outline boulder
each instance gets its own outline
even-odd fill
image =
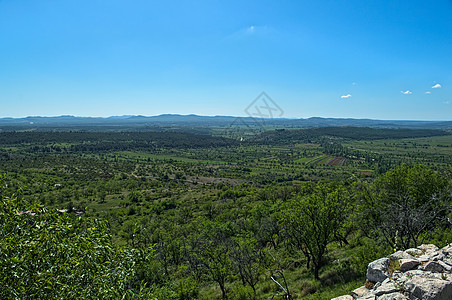
[[[415,299],[436,300],[448,300],[452,299],[452,282],[434,278],[430,278],[422,276],[415,276],[407,281],[404,286],[405,291],[409,293],[411,297]]]
[[[387,272],[389,264],[389,259],[387,258],[382,258],[371,262],[368,266],[366,279],[372,282],[381,282],[388,278],[388,274]]]
[[[414,259],[401,259],[400,262],[400,271],[402,272],[406,272],[406,271],[415,269],[420,263],[418,260]]]

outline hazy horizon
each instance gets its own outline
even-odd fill
[[[93,116],[85,115],[87,116],[77,115],[51,115],[47,116],[37,115],[24,116],[14,117],[0,117],[0,119],[15,119],[38,118],[55,118],[64,117],[85,118],[104,119],[115,118],[119,118],[142,117],[148,118],[164,116],[175,116],[186,117],[190,116],[203,117],[212,117],[239,118],[250,118],[248,117],[257,118],[252,116],[242,115],[211,115],[189,114],[184,114],[162,113],[164,114],[152,115],[142,115],[138,114],[132,115],[122,115],[100,116]],[[385,121],[399,121],[428,122],[452,122],[452,120],[440,120],[418,119],[388,119],[366,118],[359,118],[337,117],[309,116],[311,117],[285,117],[263,118],[266,119],[274,119],[297,120],[304,119],[304,120],[316,118],[323,119],[334,119],[341,120],[339,119],[362,120]]]
[[[452,120],[452,20],[452,1],[389,1],[367,2],[358,0],[318,1],[186,1],[163,2],[138,0],[88,1],[63,1],[46,0],[30,2],[3,0],[0,4],[0,85],[1,117],[52,116],[66,115],[103,117],[129,115],[193,114],[211,116],[248,116],[246,109],[264,90],[281,110],[283,118],[308,118],[313,117],[393,120],[426,120],[437,121]]]

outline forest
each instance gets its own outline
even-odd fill
[[[431,129],[395,129],[352,127],[330,127],[303,129],[274,128],[249,131],[250,127],[242,126],[232,132],[221,127],[123,131],[80,131],[28,130],[0,132],[0,241],[0,299],[78,298],[101,299],[328,299],[345,294],[362,285],[368,263],[394,251],[429,243],[443,246],[452,242],[451,214],[452,172],[452,135],[450,131]]]

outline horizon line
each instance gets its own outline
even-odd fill
[[[34,118],[60,118],[64,117],[73,118],[98,119],[123,118],[125,119],[129,118],[138,117],[149,118],[165,116],[173,116],[188,117],[192,116],[197,117],[203,117],[212,118],[216,117],[237,118],[250,118],[254,119],[275,120],[306,120],[315,118],[326,119],[349,120],[360,120],[383,121],[395,121],[418,122],[452,122],[452,120],[436,120],[426,119],[422,120],[418,119],[388,119],[370,118],[338,117],[313,116],[307,117],[261,117],[245,116],[223,115],[208,115],[188,114],[166,113],[155,115],[122,115],[100,116],[88,116],[66,115],[68,114],[47,116],[39,115],[34,115],[22,117],[16,117],[0,116],[0,120],[16,120]]]

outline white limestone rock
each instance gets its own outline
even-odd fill
[[[387,258],[382,258],[372,262],[368,265],[367,274],[367,280],[375,283],[378,282],[383,282],[387,277],[388,279],[388,274],[387,272],[389,264],[389,259]]]
[[[418,260],[414,259],[401,259],[400,262],[400,271],[403,272],[404,272],[415,269],[420,263]]]
[[[401,293],[397,292],[394,293],[386,294],[379,297],[378,296],[378,300],[405,300],[409,299],[409,298]]]
[[[452,300],[452,282],[440,279],[430,278],[422,276],[415,276],[405,283],[404,287],[405,291],[409,293],[410,297],[414,299],[431,300]]]
[[[380,286],[376,289],[373,290],[372,293],[377,296],[381,296],[381,295],[394,293],[400,291],[400,287],[395,284],[396,283],[388,278],[382,282],[381,286]]]
[[[439,250],[439,248],[433,244],[424,244],[420,246],[419,245],[418,249],[425,253],[434,252]]]
[[[407,253],[405,252],[407,251],[398,251],[390,255],[390,259],[394,261],[402,259],[410,259],[414,258],[413,256]]]
[[[419,256],[423,254],[423,251],[420,249],[415,248],[411,248],[404,251],[404,253],[413,257],[415,257]]]

